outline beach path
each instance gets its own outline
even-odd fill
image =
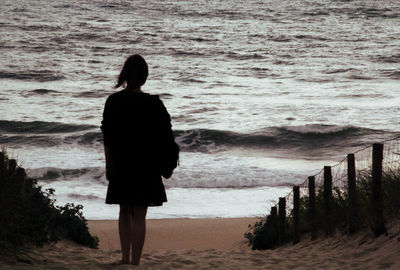
[[[65,240],[32,250],[18,259],[14,258],[2,259],[0,269],[342,269],[400,269],[400,223],[391,226],[388,236],[373,237],[369,231],[363,231],[351,237],[340,234],[328,238],[322,237],[314,241],[304,237],[301,242],[295,245],[289,244],[273,250],[255,251],[248,247],[243,235],[247,230],[248,224],[253,224],[258,219],[162,219],[158,220],[148,220],[147,236],[141,266],[135,267],[127,265],[115,266],[110,264],[120,259],[119,243],[117,221],[89,221],[90,231],[100,239],[99,249],[90,249]]]

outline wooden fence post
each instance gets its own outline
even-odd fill
[[[274,206],[272,207],[271,208],[270,215],[274,217],[277,217],[277,208],[278,207]]]
[[[386,232],[383,214],[383,209],[382,186],[381,184],[382,180],[382,172],[383,150],[383,144],[373,144],[372,171],[372,194],[371,198],[373,222],[373,227],[374,233],[376,237]]]
[[[275,206],[273,207],[271,207],[271,213],[270,211],[271,220],[272,224],[273,232],[277,234],[277,238],[274,239],[277,239],[279,242],[279,229],[278,220],[277,207]]]
[[[359,226],[358,221],[357,202],[356,189],[356,176],[355,161],[354,154],[352,153],[347,155],[347,164],[348,172],[347,170],[348,178],[348,189],[349,203],[348,216],[349,230],[349,234],[353,234],[354,233],[358,230]]]
[[[310,216],[311,234],[311,239],[313,240],[317,238],[317,231],[316,212],[316,208],[315,189],[315,177],[313,176],[309,176],[311,177],[308,177],[309,200],[309,207],[310,213],[309,211]]]
[[[329,166],[325,166],[324,169],[324,191],[323,193],[324,201],[325,221],[324,219],[325,224],[324,228],[327,235],[331,235],[333,232],[333,226],[332,221],[333,223],[332,212],[332,176],[331,167]]]
[[[279,242],[282,243],[286,240],[286,234],[285,230],[286,224],[286,201],[284,197],[280,197],[282,198],[279,198]]]
[[[300,193],[299,186],[294,186],[293,189],[293,227],[294,225],[293,232],[293,244],[295,244],[299,242],[300,224],[300,212],[299,214],[300,206]]]

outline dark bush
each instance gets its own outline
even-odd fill
[[[16,250],[27,244],[34,244],[39,246],[51,241],[56,241],[60,239],[67,238],[72,240],[80,244],[93,248],[98,246],[98,238],[91,236],[88,230],[86,219],[82,215],[82,205],[67,204],[64,206],[55,206],[54,189],[48,189],[44,191],[38,185],[36,180],[27,177],[23,168],[17,168],[15,160],[9,160],[4,150],[0,155],[0,250]]]

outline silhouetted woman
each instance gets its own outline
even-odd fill
[[[119,232],[121,244],[123,264],[131,263],[135,265],[139,265],[145,238],[146,226],[145,218],[148,206],[160,206],[167,201],[165,190],[161,176],[159,150],[165,141],[174,140],[171,129],[170,116],[159,97],[142,92],[141,88],[146,81],[148,74],[148,65],[140,55],[132,55],[125,62],[119,76],[116,89],[124,85],[124,89],[109,96],[105,104],[101,129],[104,137],[106,164],[106,176],[109,182],[106,198],[106,204],[120,204],[119,221]],[[130,253],[133,258],[130,262]]]

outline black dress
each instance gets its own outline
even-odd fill
[[[170,117],[165,107],[157,95],[150,95],[145,93],[126,90],[122,90],[109,96],[105,104],[101,129],[103,133],[104,145],[109,149],[109,181],[106,199],[106,204],[129,204],[145,206],[158,206],[167,201],[165,190],[162,180],[160,170],[159,152],[163,144],[169,140],[174,140],[173,134],[171,128]]]

